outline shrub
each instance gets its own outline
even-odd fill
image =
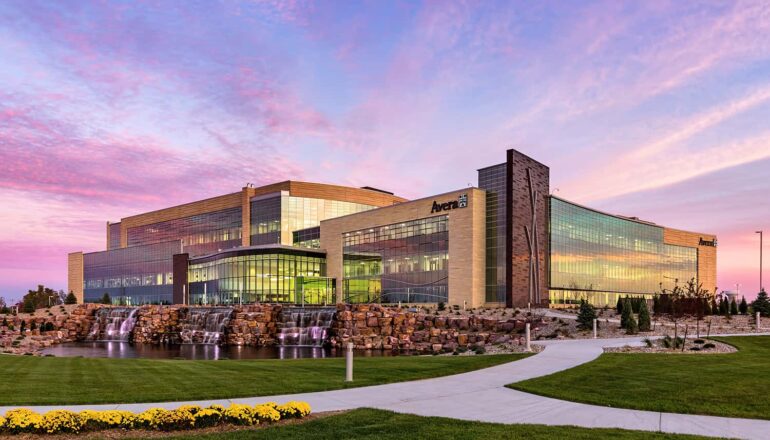
[[[73,291],[70,291],[65,298],[64,303],[64,304],[68,305],[77,304],[77,299]],[[65,310],[63,306],[60,306],[61,310]]]
[[[305,402],[292,401],[282,405],[280,405],[275,408],[280,414],[281,418],[301,418],[307,416],[311,411],[310,405]]]
[[[136,415],[132,420],[132,428],[157,429],[159,417],[168,410],[161,408],[151,408]]]
[[[40,429],[43,423],[43,417],[36,413],[28,409],[20,408],[21,409],[10,410],[5,415],[5,430],[13,434],[24,433],[35,433]]]
[[[257,424],[258,420],[255,416],[255,411],[251,406],[240,404],[233,404],[223,412],[223,417],[225,421],[233,424],[247,426]]]
[[[745,315],[748,313],[748,305],[744,296],[742,299],[739,305],[739,310],[740,314]]]
[[[217,425],[222,419],[222,412],[218,410],[210,408],[206,408],[199,411],[193,414],[195,428],[205,428]]]
[[[278,421],[282,418],[282,413],[278,410],[275,404],[264,404],[255,406],[255,414],[260,423],[269,423]],[[304,413],[298,417],[303,417],[310,413],[310,408],[308,404],[307,409],[307,413]],[[307,405],[306,403],[300,402],[294,402],[298,404],[302,404]]]
[[[633,316],[632,308],[629,300],[627,298],[623,305],[622,309],[621,320],[621,328],[626,329],[628,328],[630,318]]]
[[[690,347],[689,350],[694,351],[700,351],[701,349],[700,347],[694,346],[692,347]]]
[[[733,298],[730,303],[730,314],[733,315],[737,315],[738,313],[738,305],[736,302],[735,298]]]
[[[705,341],[702,339],[695,339],[693,342],[696,344],[703,344]]]
[[[580,307],[579,311],[577,316],[578,328],[585,330],[589,330],[593,328],[593,320],[597,318],[596,313],[594,307],[585,300],[581,300]]]
[[[481,355],[485,353],[486,351],[486,350],[484,346],[477,346],[473,348],[474,353],[478,355]]]
[[[639,316],[638,327],[639,331],[646,332],[651,331],[651,321],[649,311],[645,300],[640,303]]]
[[[703,345],[703,348],[706,349],[716,348],[715,344],[711,343],[707,343]]]
[[[190,411],[180,408],[177,409],[158,413],[154,424],[156,429],[162,431],[170,431],[190,429],[195,427],[195,420],[194,415]]]
[[[643,341],[644,344],[645,342],[646,347],[651,348],[654,346],[653,341],[649,338],[644,338]]]
[[[637,334],[639,331],[639,327],[637,322],[633,314],[631,314],[627,322],[626,333],[630,335]]]
[[[439,302],[437,306],[438,311],[444,311],[446,308],[446,306],[444,302]]]
[[[42,418],[41,428],[44,432],[49,434],[68,433],[79,433],[83,425],[82,421],[78,414],[74,412],[65,410],[53,410],[44,414]]]
[[[751,306],[754,313],[759,312],[761,316],[766,317],[770,316],[770,299],[768,299],[768,295],[763,288],[758,294],[757,298],[752,302]]]
[[[82,430],[87,431],[95,431],[108,429],[123,428],[127,429],[131,428],[134,414],[128,411],[113,410],[99,411],[86,410],[79,413],[83,425]]]

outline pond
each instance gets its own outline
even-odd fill
[[[190,360],[217,360],[274,359],[294,359],[344,357],[344,350],[316,347],[284,346],[259,347],[239,346],[222,346],[210,344],[164,344],[160,345],[144,344],[133,344],[126,342],[111,341],[107,342],[78,342],[61,344],[44,349],[42,354],[60,357],[115,358],[179,359]],[[393,355],[391,351],[373,350],[356,350],[355,357],[372,357]]]

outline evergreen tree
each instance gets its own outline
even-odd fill
[[[720,296],[719,307],[719,314],[722,315],[727,315],[729,311],[729,307],[728,303],[725,298],[724,298]]]
[[[23,334],[25,331],[25,327],[26,323],[23,319],[20,324],[20,332]]]
[[[630,335],[637,334],[639,330],[639,326],[633,314],[634,313],[631,313],[628,318],[627,322],[626,333]]]
[[[623,311],[623,301],[621,297],[619,295],[618,298],[616,306],[616,310],[618,315],[621,315]]]
[[[112,304],[112,302],[109,294],[108,293],[104,293],[104,294],[101,301],[102,304],[108,305]]]
[[[73,291],[70,291],[67,295],[65,300],[64,303],[69,305],[72,304],[77,304],[77,299]]]
[[[712,315],[718,315],[719,313],[719,309],[718,305],[716,301],[716,295],[712,298],[711,305],[711,309]]]
[[[585,330],[591,330],[593,327],[593,321],[597,316],[594,307],[585,300],[581,300],[579,311],[577,316],[578,328]]]
[[[759,312],[761,316],[766,317],[770,316],[770,299],[768,299],[768,295],[763,288],[759,293],[757,297],[752,303],[752,308],[755,313]]]
[[[710,315],[713,313],[710,302],[708,299],[705,299],[703,305],[704,315]]]
[[[30,325],[30,330],[35,330],[37,329],[36,322],[33,320]]]
[[[647,332],[651,330],[651,321],[649,312],[646,301],[641,301],[638,322],[638,327],[639,331]]]
[[[660,300],[658,295],[653,296],[653,312],[656,316],[657,315],[661,314],[660,305]]]
[[[739,305],[739,311],[741,315],[746,315],[748,312],[748,305],[745,299],[745,295],[743,298],[742,296],[742,300]]]
[[[730,315],[737,315],[738,313],[738,305],[735,300],[735,298],[733,298],[730,303]]]
[[[629,320],[633,317],[632,308],[630,302],[627,297],[623,305],[622,309],[621,320],[621,328],[626,329],[628,328]]]
[[[6,318],[7,317],[3,317],[2,324],[3,327],[8,327],[8,322]]]

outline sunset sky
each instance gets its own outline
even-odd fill
[[[712,1],[505,2],[297,1],[61,1],[3,0],[0,6],[0,295],[14,300],[38,284],[66,290],[67,252],[105,249],[105,221],[238,190],[248,182],[263,184],[289,179],[384,188],[411,199],[477,184],[476,168],[505,161],[505,149],[514,147],[551,167],[551,185],[559,196],[609,212],[635,216],[664,225],[719,235],[718,280],[720,289],[740,289],[753,298],[759,285],[759,228],[770,235],[770,2]]]

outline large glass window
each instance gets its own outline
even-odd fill
[[[608,215],[572,204],[557,198],[550,197],[550,296],[552,304],[576,304],[582,297],[597,305],[614,305],[619,296],[650,296],[662,288],[671,288],[676,282],[683,283],[692,278],[697,278],[697,248],[670,245],[663,242],[663,227]]]
[[[347,302],[375,302],[392,303],[447,302],[448,296],[447,286],[448,272],[448,216],[438,216],[344,233],[343,239],[343,263],[345,296]]]
[[[188,270],[188,279],[191,304],[231,304],[265,302],[272,302],[298,304],[334,304],[334,281],[326,277],[326,264],[324,256],[307,254],[298,251],[272,250],[269,253],[218,257],[208,257],[199,262],[191,261]]]
[[[319,226],[320,221],[377,208],[375,206],[343,201],[290,196],[287,192],[279,195],[255,197],[251,202],[251,245],[266,244],[277,244],[282,242],[282,232],[287,234],[287,240],[291,239],[293,232]]]
[[[132,246],[176,240],[181,240],[184,252],[192,256],[200,255],[240,246],[242,241],[241,237],[242,211],[241,207],[230,208],[152,224],[129,228],[127,232],[128,246]]]
[[[507,251],[506,246],[506,202],[507,198],[506,189],[507,167],[504,163],[498,165],[485,168],[478,171],[479,188],[486,190],[486,281],[485,298],[487,302],[505,302],[506,287],[505,268]]]
[[[115,304],[131,305],[146,304],[168,304],[172,303],[173,277],[173,255],[180,252],[180,241],[166,242],[84,254],[84,302],[100,302],[106,292]]]

